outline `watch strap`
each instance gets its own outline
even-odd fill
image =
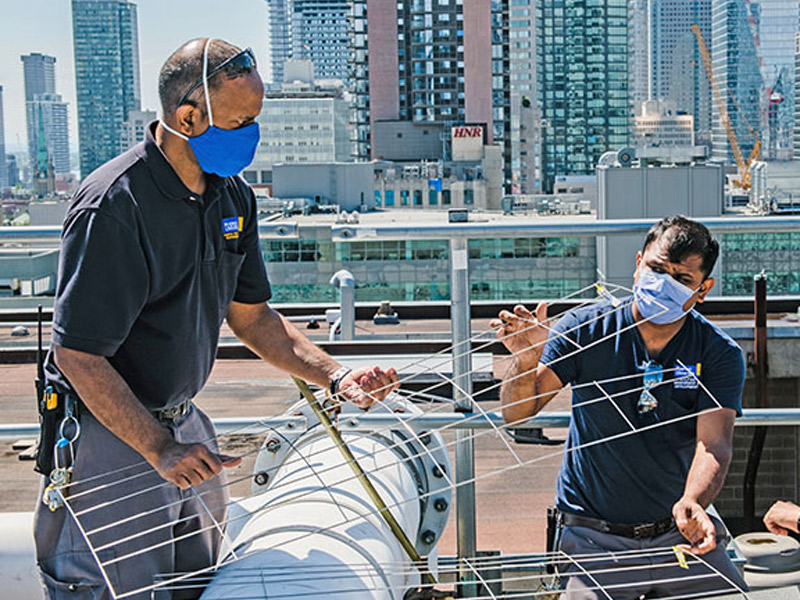
[[[343,366],[333,373],[329,381],[329,391],[331,396],[335,397],[339,390],[339,386],[341,382],[352,370],[351,368]]]

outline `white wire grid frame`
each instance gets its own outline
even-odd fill
[[[463,481],[454,481],[447,472],[442,474],[447,485],[452,490],[558,457],[566,453],[647,432],[724,408],[694,373],[679,361],[674,368],[661,368],[661,381],[654,386],[642,384],[642,372],[571,386],[596,388],[601,392],[598,397],[572,405],[572,411],[596,403],[609,403],[609,409],[622,416],[625,426],[617,433],[576,446],[560,448],[533,458],[522,458],[503,433],[520,423],[498,425],[479,405],[480,396],[496,390],[499,383],[469,395],[451,378],[441,373],[441,369],[463,354],[479,352],[495,342],[495,331],[485,329],[465,341],[418,360],[419,372],[436,372],[442,381],[420,391],[404,391],[402,386],[385,400],[376,402],[376,408],[394,416],[393,401],[413,400],[425,409],[419,414],[426,415],[452,407],[452,400],[433,393],[438,386],[449,384],[470,398],[474,410],[458,426],[485,421],[490,426],[471,430],[471,437],[493,436],[500,441],[508,454],[508,464]],[[239,519],[250,519],[254,514],[230,515],[231,500],[223,506],[209,505],[203,497],[253,477],[248,474],[192,494],[202,507],[210,524],[154,544],[146,540],[193,518],[187,517],[137,529],[137,523],[149,523],[157,513],[175,508],[167,505],[141,510],[141,500],[156,489],[174,484],[162,481],[117,498],[112,489],[154,475],[149,465],[143,461],[116,471],[70,483],[57,489],[98,565],[113,598],[122,599],[144,594],[203,586],[210,582],[217,568],[246,558],[231,552],[225,562],[189,572],[161,574],[135,588],[121,590],[110,575],[112,567],[119,569],[127,562],[161,547],[212,531],[221,535],[223,550],[230,545],[224,529]],[[599,597],[613,598],[614,586],[598,584],[596,576],[613,574],[607,568],[593,571],[590,563],[608,559],[610,554],[571,555],[556,551],[537,555],[526,563],[510,563],[502,557],[462,557],[446,567],[439,567],[439,576],[454,576],[466,567],[475,574],[480,590],[470,597],[495,599],[497,585],[525,585],[527,590],[518,594],[503,592],[502,597],[552,597],[557,591],[545,566],[573,564],[577,567],[573,574],[595,582]],[[693,379],[700,391],[710,399],[711,407],[667,420],[636,426],[624,413],[617,402],[624,396],[640,394],[648,389],[673,383],[680,379]],[[642,560],[660,560],[657,566],[647,563],[647,569],[673,570],[676,565],[690,567],[678,578],[717,579],[722,582],[722,591],[748,597],[747,592],[714,568],[703,557],[669,547],[612,555],[620,561],[619,572],[642,569]],[[259,582],[288,577],[326,577],[332,580],[375,568],[371,563],[349,564],[346,576],[333,567],[289,574],[282,569],[270,572],[269,564],[254,570],[252,575]],[[631,295],[621,301],[616,294],[634,292],[622,286],[595,283],[564,298],[579,297],[594,290],[599,294],[581,305],[603,300],[611,302],[613,311],[625,310],[633,300]],[[380,434],[397,428],[418,442],[423,454],[428,451],[413,423],[415,416],[397,417],[394,424],[379,428],[374,433]],[[576,348],[558,359],[563,360],[610,339],[608,335],[583,347],[567,336],[577,327],[563,333]],[[342,520],[297,536],[291,540],[342,527],[351,523],[342,510]],[[540,322],[534,319],[528,327],[511,335],[521,335],[531,328],[542,327],[553,333],[551,326],[556,316]],[[410,569],[417,571],[419,566],[404,563],[397,565],[380,565],[388,572],[403,574]],[[115,516],[102,526],[91,525],[104,510]],[[610,393],[603,387],[610,383],[627,385],[623,390]],[[265,423],[262,433],[280,435],[275,428]],[[374,593],[402,593],[406,590],[385,590],[376,585]],[[132,527],[138,530],[115,538],[113,532],[118,528],[128,532]],[[307,468],[315,470],[307,457],[286,459],[304,461]],[[670,577],[662,579],[647,578],[651,583],[670,583]],[[615,337],[637,326],[633,324],[614,332]],[[442,434],[453,429],[449,424],[435,430]],[[95,504],[91,502],[93,495],[101,495],[106,499]],[[415,501],[428,499],[429,493],[414,497]],[[519,403],[535,400],[536,396],[519,399]],[[391,445],[380,451],[393,451],[396,445]],[[124,503],[131,504],[128,510],[119,510]],[[531,349],[527,346],[508,358]],[[225,513],[225,518],[216,518],[215,513]],[[400,504],[392,504],[387,509],[397,509]],[[422,593],[432,584],[422,584]],[[515,377],[524,377],[530,373],[523,372]],[[449,441],[446,446],[451,447],[457,442]],[[486,342],[473,348],[474,342]],[[497,574],[487,578],[486,572]],[[346,483],[345,479],[332,484]]]

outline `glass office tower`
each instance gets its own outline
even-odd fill
[[[552,192],[556,176],[594,174],[597,161],[606,151],[619,149],[627,145],[630,124],[629,109],[628,74],[627,0],[541,0],[536,6],[537,46],[537,94],[543,117],[542,138],[542,175],[544,191]]]
[[[756,42],[760,24],[760,9],[758,4],[741,0],[712,0],[712,32],[710,46],[712,65],[717,84],[724,95],[728,114],[744,159],[748,158],[754,146],[756,138],[752,131],[759,128],[763,87],[756,46]],[[716,102],[713,108],[712,131],[712,158],[735,165],[735,160]]]
[[[137,5],[125,0],[72,0],[72,9],[81,175],[85,176],[102,164],[117,155],[123,123],[127,120],[130,112],[141,108],[137,13]]]

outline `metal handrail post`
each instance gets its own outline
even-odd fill
[[[471,314],[469,296],[468,241],[466,237],[456,236],[449,239],[450,257],[451,326],[453,350],[453,370],[455,410],[461,412],[473,412],[470,340],[471,336]],[[470,559],[476,556],[476,507],[474,483],[458,484],[473,481],[475,474],[473,435],[468,431],[456,431],[455,458],[456,507],[458,557]],[[477,597],[477,588],[473,571],[462,560],[459,565],[460,597]]]

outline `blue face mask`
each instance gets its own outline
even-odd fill
[[[691,289],[672,278],[668,273],[656,273],[645,267],[641,267],[638,279],[634,287],[634,297],[639,312],[644,319],[656,324],[667,324],[676,322],[687,314],[692,309],[684,310],[683,308],[696,291]]]
[[[161,120],[161,125],[169,132],[187,141],[192,149],[200,167],[204,172],[216,174],[222,177],[236,176],[252,162],[260,139],[260,126],[256,123],[235,129],[222,129],[214,126],[207,79],[208,75],[208,49],[211,39],[206,42],[204,50],[203,67],[203,83],[209,126],[205,132],[198,136],[190,137],[174,130]]]

